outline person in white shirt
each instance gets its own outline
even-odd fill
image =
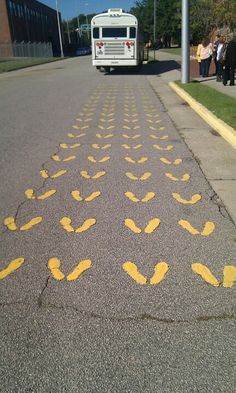
[[[225,37],[223,36],[222,35],[219,39],[219,43],[218,43],[216,55],[217,69],[216,81],[219,82],[223,81],[222,80],[223,64],[224,60],[224,54],[226,47],[225,41]]]

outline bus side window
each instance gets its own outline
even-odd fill
[[[134,27],[130,27],[130,38],[136,38],[136,28]]]
[[[99,28],[93,28],[93,38],[98,39],[99,37]]]

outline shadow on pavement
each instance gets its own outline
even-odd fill
[[[147,63],[149,64],[145,64],[140,68],[121,68],[113,69],[108,73],[103,73],[106,75],[155,75],[162,74],[169,71],[179,69],[181,68],[180,64],[176,61],[170,60],[169,61],[165,60],[166,61],[151,61]]]

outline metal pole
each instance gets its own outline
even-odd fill
[[[58,29],[59,37],[60,45],[61,57],[64,58],[64,55],[62,41],[61,30],[60,21],[58,7],[58,0],[56,0],[56,9],[57,15]]]
[[[86,17],[87,31],[87,37],[89,41],[90,36],[88,28],[88,18],[87,9],[88,3],[83,4],[85,5],[86,9]]]
[[[71,44],[71,38],[70,37],[69,24],[67,19],[67,31],[68,39],[68,43]]]
[[[184,83],[189,83],[190,77],[190,50],[189,29],[189,0],[182,0],[182,22],[181,43],[182,60],[181,75],[181,82]]]
[[[156,41],[156,0],[154,0],[154,16],[153,14],[154,20],[154,29],[153,34],[154,44]]]

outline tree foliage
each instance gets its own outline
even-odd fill
[[[155,34],[158,38],[171,35],[172,38],[179,39],[180,37],[181,25],[181,0],[140,0],[135,2],[135,7],[131,8],[131,13],[135,14],[141,23],[143,30],[149,38],[153,39],[154,33],[154,1],[156,1],[156,29]],[[231,31],[236,27],[236,0],[190,0],[190,25],[191,35],[195,41],[209,34],[209,33],[214,27],[219,29],[227,25]]]

